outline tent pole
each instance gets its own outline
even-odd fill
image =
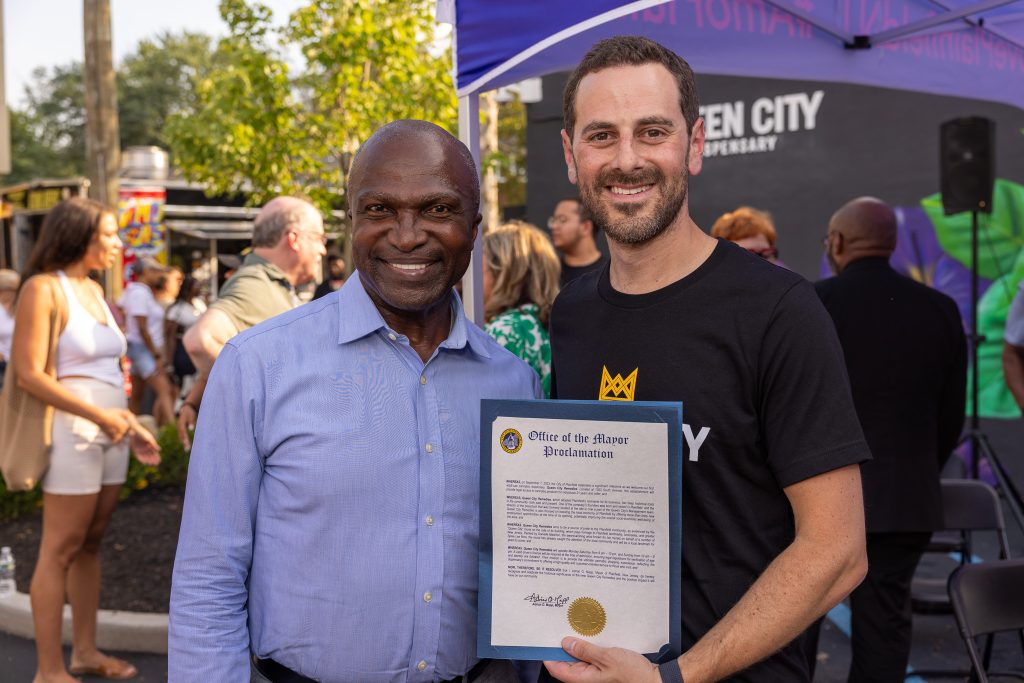
[[[483,275],[482,228],[478,233],[475,242],[470,266],[462,280],[462,297],[467,317],[480,326],[484,325],[484,313],[482,279]],[[480,138],[479,93],[473,92],[458,99],[458,122],[459,138],[469,149],[476,164],[478,176],[480,175]]]

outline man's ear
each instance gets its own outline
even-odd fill
[[[575,161],[572,151],[572,143],[566,131],[562,128],[561,135],[564,157],[567,168],[567,173],[569,181],[574,185],[578,184],[578,179]]]
[[[583,227],[586,234],[592,237],[594,236],[594,225],[592,220],[587,220],[580,223],[581,227]]]
[[[478,212],[475,217],[471,226],[471,242],[475,244],[478,234],[479,230],[479,226],[482,221],[482,214]]]
[[[288,229],[285,234],[289,250],[297,252],[301,249],[301,245],[299,243],[301,236],[297,230],[292,229]]]
[[[690,138],[688,165],[689,174],[693,176],[697,175],[701,172],[705,139],[705,127],[703,118],[698,118],[693,125]]]

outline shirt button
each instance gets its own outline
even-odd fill
[[[389,333],[388,336],[390,340],[395,341],[397,340],[397,336],[393,333]]]
[[[421,672],[425,670],[427,666],[427,662],[422,660],[416,666],[417,670]]]
[[[430,515],[429,515],[425,517],[425,522],[427,526],[433,526],[434,522],[434,518]]]
[[[428,591],[424,593],[423,598],[425,602],[430,603],[432,600],[432,593]]]
[[[421,385],[425,385],[427,383],[427,379],[425,376],[421,375],[419,379]]]
[[[425,450],[428,454],[433,452],[433,447],[431,443],[427,443],[425,446]]]

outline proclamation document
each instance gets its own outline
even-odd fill
[[[623,647],[655,657],[670,652],[679,655],[681,624],[680,612],[682,405],[678,403],[484,400],[481,409],[481,510],[478,657],[571,660],[559,644],[566,635],[585,638],[600,645]]]

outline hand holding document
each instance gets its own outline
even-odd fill
[[[621,647],[655,655],[667,648],[678,654],[680,635],[679,595],[681,524],[681,404],[666,404],[535,401],[484,401],[482,406],[481,549],[478,654],[482,657],[533,659],[570,659],[560,647],[563,636],[574,635],[601,645]]]

